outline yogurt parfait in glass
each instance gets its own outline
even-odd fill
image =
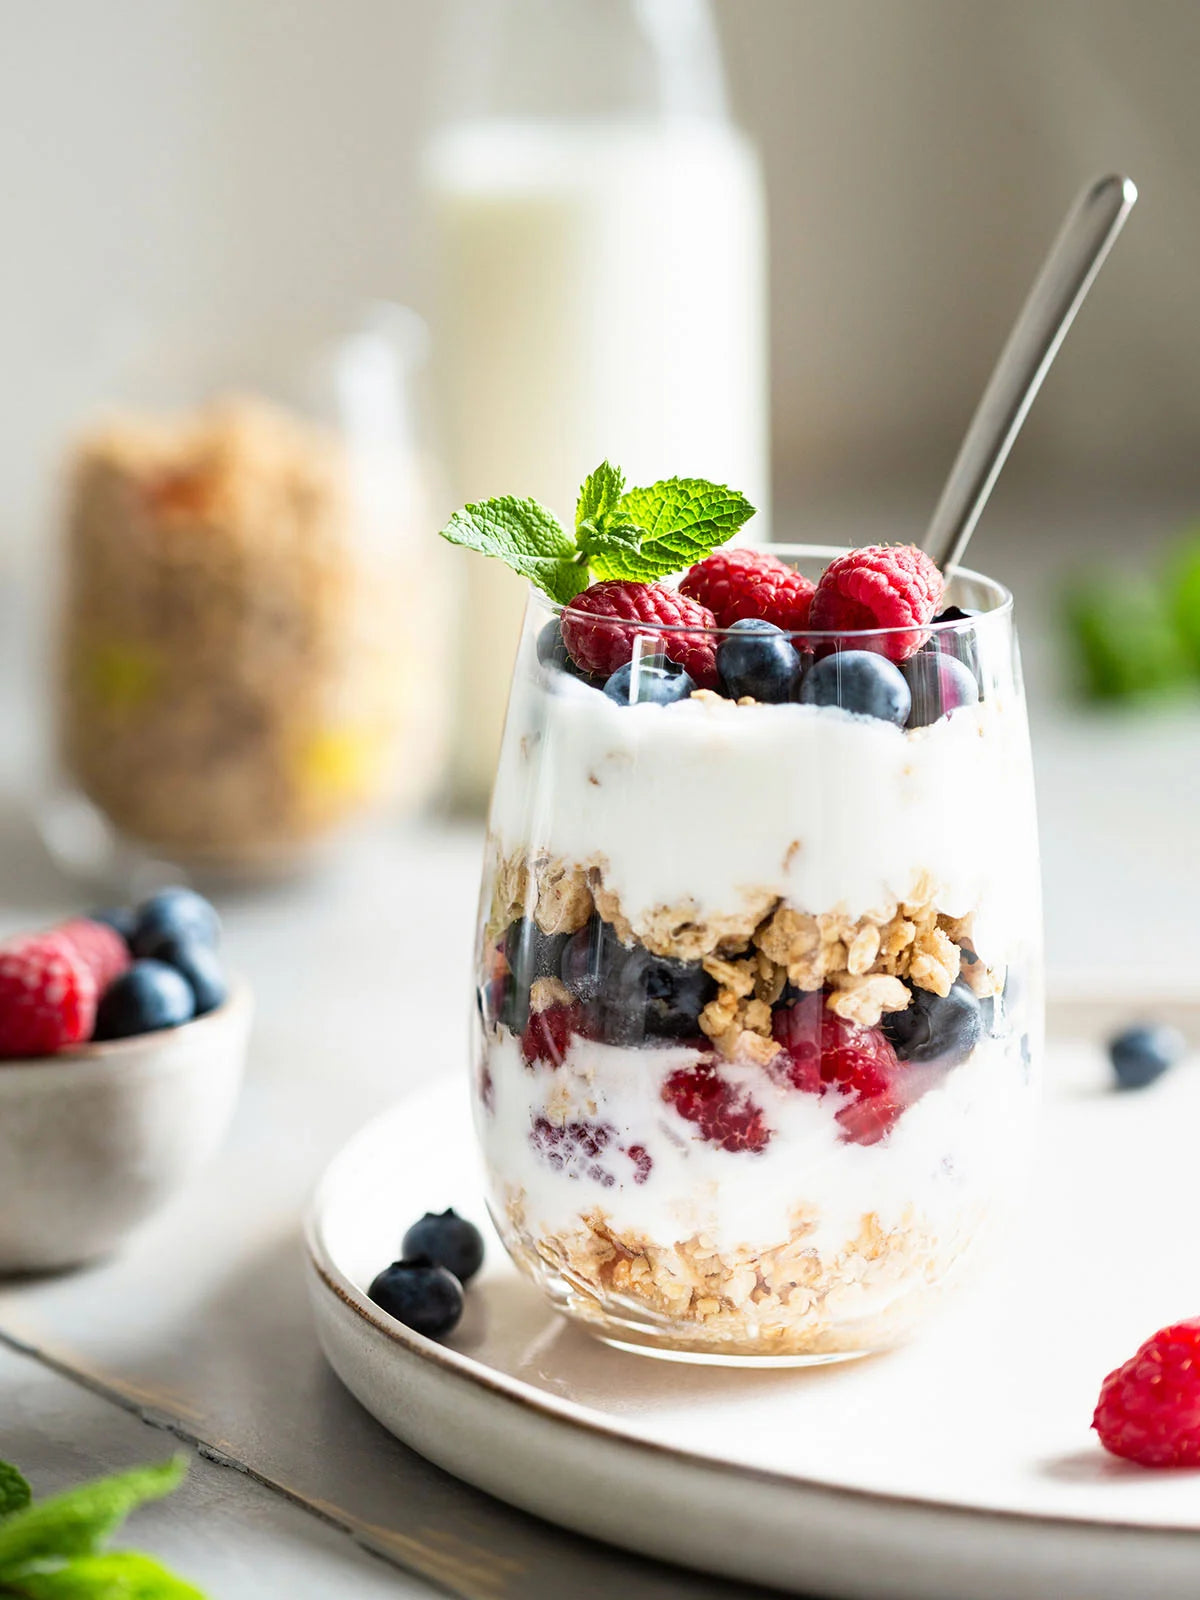
[[[914,547],[718,549],[751,513],[738,495],[694,479],[629,490],[607,466],[584,485],[573,537],[531,501],[497,500],[459,512],[446,535],[509,560],[533,577],[491,811],[478,938],[474,1108],[494,1219],[514,1260],[559,1309],[613,1344],[664,1354],[737,1363],[826,1361],[894,1345],[931,1311],[1019,1190],[1031,1139],[1040,1039],[1040,916],[1031,766],[1010,595],[994,581],[960,569],[948,580]]]

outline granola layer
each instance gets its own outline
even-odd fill
[[[833,1254],[824,1254],[812,1244],[818,1213],[798,1210],[790,1237],[766,1249],[721,1250],[711,1238],[698,1233],[678,1242],[659,1242],[642,1231],[617,1229],[601,1207],[580,1216],[578,1227],[547,1233],[530,1228],[522,1195],[510,1195],[503,1230],[507,1247],[532,1278],[557,1285],[557,1299],[567,1295],[572,1313],[609,1328],[615,1313],[631,1313],[641,1326],[639,1342],[654,1344],[656,1329],[670,1348],[731,1355],[804,1356],[884,1348],[899,1341],[925,1313],[983,1222],[983,1215],[964,1216],[951,1238],[941,1235],[912,1207],[897,1225],[887,1227],[874,1212],[863,1216],[859,1233]]]

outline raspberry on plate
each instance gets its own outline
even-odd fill
[[[647,654],[664,654],[684,668],[699,688],[715,688],[717,681],[715,661],[716,641],[702,633],[663,631],[657,629],[712,629],[716,623],[711,611],[696,601],[656,583],[607,580],[592,585],[569,602],[562,615],[562,634],[573,662],[584,671],[609,676],[632,659],[637,635],[652,639],[652,649],[644,649]]]
[[[132,956],[125,939],[109,923],[80,916],[62,924],[54,931],[70,942],[95,979],[98,991],[101,995],[111,982],[129,968],[132,963]]]
[[[45,1056],[90,1038],[96,1017],[97,980],[71,940],[58,931],[17,937],[0,946],[0,1059]]]
[[[941,603],[945,583],[937,566],[927,554],[911,545],[860,547],[834,559],[822,574],[812,601],[809,620],[811,629],[845,634],[862,630],[915,630],[895,633],[873,645],[863,642],[896,662],[909,658],[925,641],[923,626],[932,620]]]
[[[850,1098],[835,1114],[845,1141],[874,1145],[885,1137],[906,1107],[899,1085],[901,1070],[894,1049],[882,1032],[852,1024],[829,1010],[821,994],[815,993],[775,1010],[772,1024],[774,1039],[784,1048],[776,1066],[795,1090],[822,1095],[832,1089]]]
[[[731,1152],[744,1151],[761,1152],[770,1141],[771,1131],[761,1110],[749,1096],[720,1074],[712,1063],[703,1061],[692,1067],[682,1068],[670,1073],[663,1086],[662,1098],[686,1120],[695,1124],[705,1140]]]
[[[1104,1380],[1092,1424],[1105,1448],[1116,1455],[1153,1467],[1200,1467],[1200,1317],[1162,1328],[1140,1347],[1136,1354]]]
[[[680,584],[680,592],[710,609],[719,627],[727,628],[739,621],[754,619],[768,621],[788,633],[806,630],[815,586],[810,580],[767,551],[740,547],[716,552],[693,566]]]

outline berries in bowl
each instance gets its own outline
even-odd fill
[[[225,976],[219,952],[219,922],[212,906],[189,890],[172,888],[131,909],[107,910],[0,942],[0,1273],[49,1270],[80,1264],[108,1253],[202,1167],[221,1142],[232,1116],[244,1065],[252,1008],[248,986]]]

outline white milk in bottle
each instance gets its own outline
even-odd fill
[[[766,537],[768,478],[764,204],[758,161],[751,145],[724,117],[712,90],[715,56],[697,73],[694,25],[681,66],[657,18],[663,97],[684,109],[602,116],[491,116],[449,123],[431,141],[425,168],[438,249],[436,356],[450,492],[455,505],[505,492],[534,496],[571,526],[581,480],[605,457],[621,466],[630,485],[673,475],[705,477],[740,489],[759,509],[753,532]],[[453,769],[458,799],[479,806],[491,787],[525,584],[495,560],[463,560],[459,690]]]

